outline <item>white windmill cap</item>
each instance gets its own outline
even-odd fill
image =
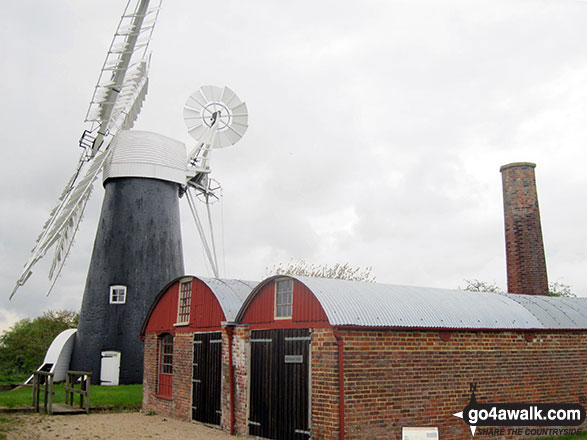
[[[123,177],[140,177],[157,179],[184,184],[186,177],[186,149],[184,143],[153,132],[133,130],[121,130],[111,144],[112,153],[105,163],[103,171],[103,182],[110,178]]]

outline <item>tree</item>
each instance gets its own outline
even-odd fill
[[[459,286],[458,289],[474,292],[486,292],[505,293],[505,290],[500,288],[496,283],[489,283],[475,279],[471,280],[465,279],[467,285],[463,288]],[[576,295],[571,292],[571,286],[558,282],[549,282],[549,296],[558,297],[576,297]]]
[[[49,310],[39,317],[32,319],[26,318],[17,322],[0,336],[0,373],[5,374],[27,374],[39,367],[43,360],[46,352],[55,337],[64,330],[77,327],[79,317],[78,313],[67,310]]]
[[[475,279],[470,280],[468,279],[463,280],[468,284],[464,288],[459,286],[458,289],[473,292],[486,292],[503,293],[504,291],[495,283],[490,283],[482,281]]]
[[[287,275],[302,276],[326,278],[356,281],[375,282],[375,276],[371,272],[373,267],[360,268],[362,267],[352,267],[347,263],[341,264],[337,263],[333,265],[321,264],[320,265],[310,264],[300,258],[296,263],[292,259],[286,266],[282,263],[275,265],[270,268],[266,268],[267,275]]]
[[[549,295],[557,297],[576,297],[576,295],[571,292],[571,287],[563,283],[557,282],[550,282],[549,285]]]

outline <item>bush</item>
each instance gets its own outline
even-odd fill
[[[32,320],[27,318],[19,321],[0,336],[0,376],[21,375],[27,375],[40,366],[47,350],[55,337],[64,330],[77,327],[79,315],[75,312],[64,310],[53,311],[51,310]]]

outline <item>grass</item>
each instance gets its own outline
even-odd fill
[[[93,384],[90,388],[90,403],[92,407],[97,406],[113,406],[123,408],[140,407],[142,399],[142,385],[99,386]],[[24,387],[19,389],[4,392],[0,392],[0,407],[11,408],[32,407],[32,387]],[[60,403],[65,403],[65,395],[64,384],[55,384],[54,391],[53,402]],[[41,402],[43,402],[43,394],[41,394]],[[79,397],[75,401],[77,404]]]
[[[12,374],[0,373],[0,385],[22,384],[26,380],[30,377],[30,374]]]

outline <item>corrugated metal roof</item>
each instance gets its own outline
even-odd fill
[[[331,325],[445,328],[492,329],[568,329],[587,328],[587,299],[577,298],[561,298],[506,294],[471,292],[447,289],[392,285],[341,280],[292,276],[312,291],[322,306]]]
[[[224,279],[197,277],[210,288],[218,300],[225,315],[227,321],[231,322],[235,320],[237,314],[243,303],[253,289],[258,283],[257,281],[252,281],[232,279]]]
[[[587,328],[587,298],[565,298],[531,295],[503,294],[504,295],[520,304],[537,318],[542,323],[545,328],[569,328],[582,329]]]

